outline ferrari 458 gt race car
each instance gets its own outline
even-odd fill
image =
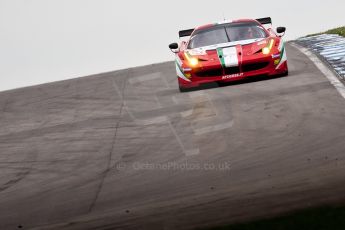
[[[168,46],[176,55],[176,69],[180,91],[184,91],[189,88],[198,86],[203,83],[214,82],[224,82],[238,80],[251,76],[266,75],[270,76],[275,75],[288,75],[288,70],[286,52],[284,48],[284,43],[282,37],[287,29],[284,27],[278,27],[275,32],[268,24],[272,25],[271,18],[261,18],[256,20],[250,19],[244,19],[232,21],[226,21],[214,24],[210,24],[187,30],[179,31],[179,38],[186,37],[187,39],[179,43],[173,43]]]

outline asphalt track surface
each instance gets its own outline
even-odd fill
[[[0,229],[192,229],[230,223],[275,215],[296,209],[345,201],[345,101],[325,77],[306,56],[288,44],[287,51],[289,62],[290,76],[249,81],[185,93],[179,93],[177,88],[174,63],[170,62],[108,73],[0,93]]]

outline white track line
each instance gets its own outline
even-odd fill
[[[298,49],[308,57],[318,68],[327,78],[330,82],[337,90],[344,99],[345,97],[345,87],[344,85],[338,78],[322,61],[314,54],[308,49],[301,46],[295,43],[293,43],[292,46]]]

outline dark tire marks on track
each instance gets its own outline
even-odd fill
[[[290,76],[267,79],[256,79],[219,87],[211,86],[188,93],[179,93],[176,83],[175,68],[172,62],[157,64],[9,91],[0,93],[0,211],[0,229],[13,229],[20,225],[28,229],[191,229],[275,215],[296,209],[327,203],[343,202],[345,166],[344,149],[345,127],[345,101],[309,59],[297,50],[287,45]],[[186,163],[200,165],[230,163],[230,171],[212,170],[188,170],[136,169],[132,166],[137,163],[160,165],[167,163],[181,164]]]

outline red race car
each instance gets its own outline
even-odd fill
[[[282,37],[287,29],[284,27],[278,27],[275,32],[270,26],[264,27],[265,24],[272,24],[271,18],[261,18],[256,20],[250,19],[244,19],[232,21],[226,21],[214,24],[210,24],[187,30],[179,31],[179,38],[186,37],[189,38],[179,44],[175,43],[170,44],[169,47],[176,55],[176,69],[180,91],[184,91],[189,88],[198,86],[203,83],[214,82],[224,82],[238,80],[252,76],[264,75],[268,76],[277,75],[288,75],[288,70],[286,53]]]

